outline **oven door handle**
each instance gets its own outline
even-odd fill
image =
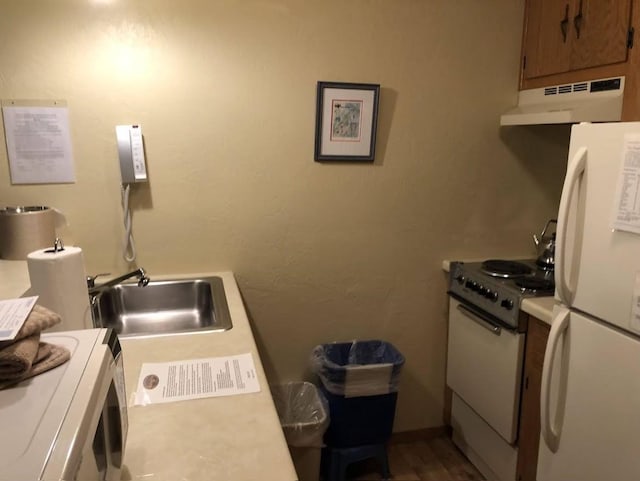
[[[502,330],[501,326],[497,325],[487,317],[478,312],[473,310],[466,306],[462,304],[458,304],[457,309],[464,315],[468,318],[475,322],[482,327],[486,329],[495,335],[500,336]]]

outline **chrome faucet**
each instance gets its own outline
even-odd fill
[[[150,279],[143,268],[140,268],[136,270],[123,275],[99,285],[95,286],[95,279],[100,276],[107,275],[109,274],[100,274],[93,276],[87,276],[87,282],[88,292],[90,296],[94,296],[99,293],[102,289],[113,286],[133,277],[138,277],[138,286],[145,286],[149,283]]]

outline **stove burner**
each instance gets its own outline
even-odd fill
[[[536,292],[539,291],[553,291],[555,286],[553,281],[546,279],[524,277],[514,280],[515,284],[523,290],[532,291]]]
[[[533,272],[532,268],[525,264],[520,262],[504,260],[491,259],[482,262],[481,270],[485,273],[493,277],[510,278],[519,277],[531,274]]]

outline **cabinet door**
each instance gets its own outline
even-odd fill
[[[547,0],[526,0],[526,18],[524,40],[524,78],[531,78],[539,77],[568,71],[570,67],[570,21],[572,17],[572,8],[569,1]]]
[[[631,0],[527,0],[523,42],[523,79],[530,79],[606,65],[625,62],[627,58],[627,41],[631,18]]]
[[[519,432],[519,448],[517,468],[517,481],[536,481],[536,477],[540,429],[540,395],[542,370],[546,345],[550,329],[548,325],[537,319],[530,317],[526,342],[524,376]]]
[[[627,47],[628,33],[630,26],[631,0],[576,0],[574,15],[571,20],[571,55],[570,70],[576,70],[627,61]]]

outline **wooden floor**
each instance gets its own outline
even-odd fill
[[[393,442],[388,445],[387,452],[393,481],[481,481],[485,479],[451,441],[447,434],[430,439]],[[350,480],[365,481],[378,481],[382,480],[377,464],[373,461],[366,461],[349,466],[348,476]]]

